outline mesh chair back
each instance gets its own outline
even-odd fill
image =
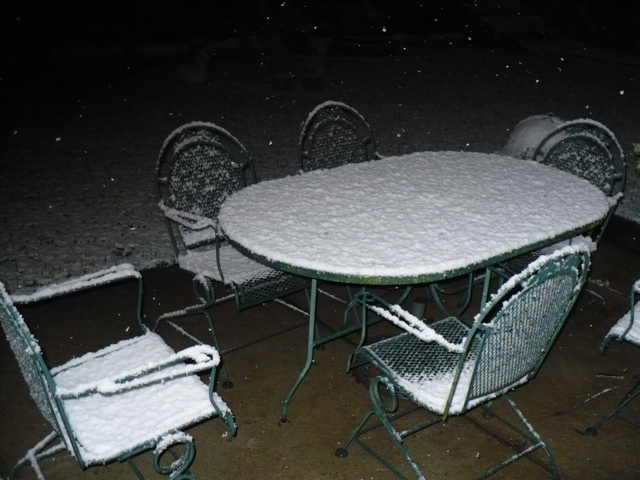
[[[375,159],[377,154],[375,138],[370,127],[362,115],[352,108],[340,102],[325,102],[314,109],[303,126],[300,143],[299,170],[305,172],[320,169],[331,168],[350,163],[356,163]]]
[[[589,255],[584,247],[575,247],[562,250],[560,255],[555,254],[548,258],[542,258],[533,263],[526,271],[510,279],[486,307],[474,324],[470,338],[479,333],[482,339],[478,344],[477,351],[469,353],[477,356],[467,401],[495,393],[503,392],[535,376],[557,336],[585,281],[589,265]]]
[[[18,363],[23,376],[29,388],[30,393],[42,414],[58,434],[62,434],[64,439],[68,440],[57,404],[53,394],[54,387],[50,372],[42,356],[40,347],[20,314],[15,307],[3,284],[0,282],[0,321],[11,349]]]
[[[158,169],[158,183],[161,197],[166,207],[191,215],[197,218],[201,217],[215,221],[223,201],[231,194],[243,188],[250,183],[255,183],[255,174],[252,160],[243,145],[225,130],[210,124],[198,134],[190,134],[180,141],[175,143],[166,151]],[[184,253],[184,250],[209,242],[216,236],[215,227],[195,230],[175,222],[169,222],[169,227],[178,254]]]
[[[603,180],[592,181],[592,179],[580,174],[603,190],[608,195],[615,195],[623,191],[626,181],[626,164],[623,151],[615,136],[607,127],[596,121],[588,119],[580,119],[572,121],[565,122],[551,132],[540,142],[533,155],[534,160],[547,163],[546,158],[552,149],[560,142],[574,136],[583,139],[588,136],[598,142],[598,147],[593,146],[595,142],[581,141],[589,144],[590,151],[606,149],[608,156],[598,152],[598,156],[606,157],[611,166],[607,168],[606,174],[609,178],[607,188],[602,188]],[[576,169],[573,173],[578,174]]]
[[[573,174],[587,180],[609,196],[613,192],[615,171],[611,154],[601,141],[592,136],[584,134],[579,134],[566,137],[559,141],[551,147],[544,157],[542,163]]]
[[[164,141],[158,155],[157,164],[157,176],[160,178],[166,177],[166,170],[170,164],[169,161],[175,152],[176,148],[187,140],[201,140],[206,141],[216,137],[221,128],[211,122],[201,122],[197,121],[185,124],[176,129],[169,134]]]

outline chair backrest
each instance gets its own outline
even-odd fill
[[[195,121],[183,125],[172,131],[165,139],[159,152],[156,165],[157,167],[157,174],[158,178],[166,176],[165,170],[169,164],[168,160],[172,157],[175,152],[175,148],[186,140],[208,140],[215,137],[219,129],[218,125],[208,122]]]
[[[508,280],[491,299],[477,316],[466,340],[466,359],[462,359],[456,383],[464,375],[462,364],[472,365],[471,377],[465,406],[475,399],[494,394],[499,395],[535,376],[544,360],[578,296],[585,281],[589,267],[589,252],[585,246],[569,246],[535,261],[524,271]],[[455,388],[451,392],[450,403],[455,392]]]
[[[309,115],[303,126],[300,142],[299,170],[305,172],[320,169],[331,168],[350,163],[362,162],[375,159],[377,155],[377,149],[373,132],[363,116],[354,109],[343,103],[329,101],[317,106]]]
[[[611,154],[604,144],[595,137],[589,134],[573,134],[558,141],[549,149],[541,160],[542,163],[573,174],[587,180],[598,188],[607,196],[612,194],[615,181],[614,177],[615,171]]]
[[[203,218],[215,221],[222,203],[228,196],[250,184],[255,182],[255,172],[252,160],[243,145],[227,131],[213,124],[186,124],[184,129],[173,132],[163,146],[157,167],[159,193],[165,207],[189,215],[194,219]],[[171,215],[165,215],[176,254],[181,254],[187,249],[211,242],[216,236],[215,226],[208,229],[196,229],[170,220]]]
[[[57,433],[63,436],[66,444],[70,445],[66,430],[57,404],[53,394],[55,388],[49,368],[44,360],[39,344],[30,331],[2,283],[0,283],[0,321],[11,349],[18,363],[23,376],[29,388],[30,393],[42,414]]]
[[[591,151],[590,155],[600,155],[602,164],[597,167],[601,175],[604,171],[605,163],[609,162],[611,166],[606,166],[606,184],[603,176],[597,180],[594,173],[589,173],[581,175],[602,189],[607,195],[612,196],[623,191],[626,181],[626,165],[624,153],[614,134],[605,125],[590,119],[579,119],[565,122],[546,135],[539,143],[533,154],[532,159],[548,164],[546,158],[557,144],[566,139],[575,136],[579,138],[591,137],[599,142],[598,147],[594,147],[594,142],[588,142]],[[596,154],[594,149],[602,150],[603,146],[609,154],[607,155],[600,153]],[[578,168],[574,167],[572,173],[578,174]]]

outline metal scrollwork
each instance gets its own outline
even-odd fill
[[[195,446],[191,436],[181,432],[166,436],[160,440],[153,453],[153,465],[156,471],[163,475],[168,475],[171,480],[196,480],[194,476],[189,473],[188,469],[191,465],[195,457]],[[173,461],[168,465],[161,465],[161,459],[167,451],[173,457]],[[172,449],[180,445],[183,450],[182,454],[178,456]]]

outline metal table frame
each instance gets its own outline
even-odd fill
[[[399,162],[406,158],[418,159],[436,157],[443,152],[424,152],[401,157],[394,157],[355,165],[347,165],[333,169],[264,182],[234,194],[223,205],[219,217],[222,227],[232,244],[246,255],[277,269],[311,278],[310,304],[306,360],[302,369],[282,401],[281,410],[281,422],[287,421],[291,399],[313,363],[313,351],[318,346],[361,329],[362,325],[356,324],[322,337],[317,336],[316,321],[316,312],[318,297],[318,282],[323,280],[363,286],[361,293],[352,301],[351,308],[361,307],[361,322],[366,322],[367,305],[373,299],[366,290],[366,286],[407,286],[430,283],[453,278],[488,267],[506,259],[571,238],[580,233],[593,229],[605,218],[608,205],[606,198],[596,187],[582,185],[581,189],[593,188],[588,194],[598,205],[598,211],[591,213],[578,222],[571,218],[555,233],[537,241],[522,245],[505,244],[488,256],[467,261],[459,267],[420,274],[398,275],[363,275],[319,269],[313,265],[306,265],[304,261],[284,261],[253,246],[240,235],[236,235],[235,227],[248,221],[245,215],[238,216],[235,210],[240,204],[243,215],[252,206],[252,188],[277,190],[282,181],[291,186],[309,175],[315,175],[312,180],[321,186],[322,178],[335,178],[340,173],[348,174],[367,168],[378,168],[382,162]],[[465,159],[479,159],[504,162],[506,158],[493,155],[462,152],[446,152],[449,157]],[[560,178],[570,184],[584,181],[550,167],[534,166],[530,168],[546,168],[545,174]],[[260,218],[260,213],[274,208],[257,201],[255,218]],[[284,227],[273,224],[273,218],[266,228],[276,230]],[[507,159],[514,162],[525,162],[517,159]],[[523,219],[522,225],[531,219]],[[254,227],[262,233],[261,227]]]

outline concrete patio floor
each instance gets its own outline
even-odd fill
[[[392,479],[392,474],[355,444],[346,459],[335,458],[334,452],[370,405],[368,393],[356,377],[343,371],[352,344],[338,339],[315,353],[315,363],[291,402],[289,422],[279,425],[280,402],[301,367],[305,353],[306,328],[301,327],[262,343],[225,354],[223,358],[236,385],[232,390],[217,389],[235,413],[239,431],[235,439],[225,435],[223,424],[216,419],[188,430],[195,437],[197,456],[191,472],[201,479]],[[512,397],[546,442],[564,479],[633,479],[640,475],[640,434],[615,418],[603,426],[596,437],[587,437],[583,431],[619,399],[638,373],[639,350],[630,344],[613,343],[603,356],[597,350],[606,331],[628,308],[628,291],[640,271],[639,226],[616,217],[611,223],[597,252],[593,256],[588,292],[583,292],[537,378],[513,392]],[[57,365],[71,357],[132,334],[126,327],[133,319],[128,301],[134,288],[125,284],[21,309],[34,334],[38,337],[51,365]],[[443,426],[437,426],[408,443],[428,479],[469,478],[482,471],[496,455],[510,456],[511,452],[499,443],[497,426],[474,412],[466,418],[452,418]],[[0,341],[0,411],[0,475],[6,476],[14,462],[50,430],[32,401],[5,340]],[[302,320],[301,314],[274,302],[238,313],[231,301],[212,310],[223,349],[251,338],[261,329],[270,330]],[[175,267],[143,271],[146,289],[145,308],[148,323],[163,311],[183,306],[192,299],[190,279]],[[46,479],[133,478],[132,472],[122,463],[82,471],[66,451],[40,464]],[[533,455],[496,474],[494,478],[544,479],[551,477]],[[331,325],[340,320],[344,305],[322,296],[318,314]],[[189,340],[173,329],[164,326],[160,333],[176,348]],[[203,321],[197,317],[180,323],[198,335],[207,335]],[[383,323],[373,328],[371,335],[390,332],[390,326]],[[148,453],[137,462],[145,472],[150,469]],[[36,478],[34,472],[26,467],[17,478],[26,479]],[[345,296],[343,286],[326,286],[326,290]],[[640,416],[640,402],[629,407],[629,414]],[[380,439],[372,439],[381,445],[387,440],[381,431]],[[303,295],[292,299],[303,306]]]

